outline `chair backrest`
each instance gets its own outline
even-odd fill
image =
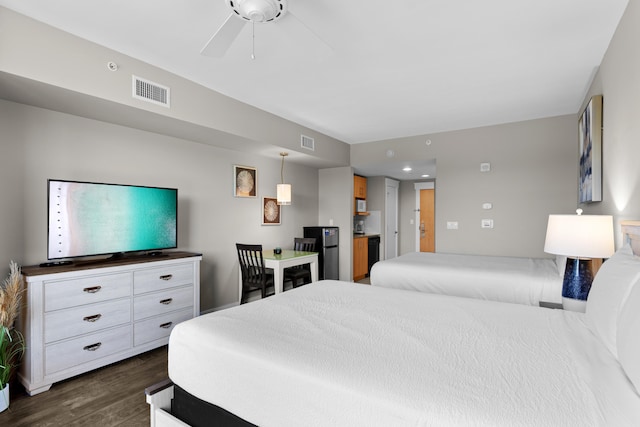
[[[294,250],[301,251],[316,252],[316,238],[302,238],[296,237],[298,238],[294,238]]]
[[[260,286],[266,282],[266,271],[264,265],[262,250],[262,245],[241,244],[237,243],[236,245],[243,283],[244,286]]]

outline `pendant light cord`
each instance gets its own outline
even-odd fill
[[[252,48],[251,59],[254,60],[255,60],[255,23],[256,22],[252,21]]]
[[[282,158],[281,167],[281,183],[284,184],[284,179],[283,175],[284,163],[285,156],[287,156],[287,153],[281,153]]]

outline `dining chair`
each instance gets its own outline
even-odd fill
[[[295,288],[311,282],[311,274],[310,263],[298,266],[291,267],[284,269],[284,280],[292,282],[292,287]],[[294,238],[294,250],[299,251],[316,252],[315,245],[316,247],[316,238]]]
[[[250,293],[256,291],[261,291],[261,298],[275,294],[273,270],[265,267],[262,250],[262,245],[243,244],[237,243],[236,245],[241,272],[242,280],[242,291],[240,304],[244,304],[247,300]],[[267,290],[273,287],[273,292],[268,294]]]

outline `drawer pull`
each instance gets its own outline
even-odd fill
[[[90,351],[95,351],[103,344],[100,342],[90,345],[88,345],[83,348],[83,350]]]
[[[172,298],[168,298],[166,299],[160,300],[159,302],[164,305],[168,305],[172,303]]]
[[[166,275],[161,275],[159,278],[162,280],[168,281],[172,279],[172,274],[168,274]]]
[[[89,293],[96,293],[101,290],[101,286],[96,286],[92,287],[88,287],[83,289],[84,292]]]
[[[168,323],[164,323],[158,326],[160,326],[160,328],[162,328],[167,329],[171,327],[173,322],[166,322]]]
[[[101,318],[101,314],[95,314],[97,315],[87,316],[82,319],[87,322],[95,322]]]

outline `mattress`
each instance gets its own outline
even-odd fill
[[[262,426],[537,426],[613,426],[640,425],[640,400],[616,360],[586,327],[583,313],[414,292],[334,281],[320,281],[285,293],[179,323],[172,331],[169,346],[169,375],[172,381],[194,396],[221,407],[254,424]]]
[[[532,305],[539,305],[540,301],[556,303],[561,303],[562,278],[559,274],[555,259],[506,257],[414,252],[374,264],[370,273],[370,281],[372,285],[439,294]]]

